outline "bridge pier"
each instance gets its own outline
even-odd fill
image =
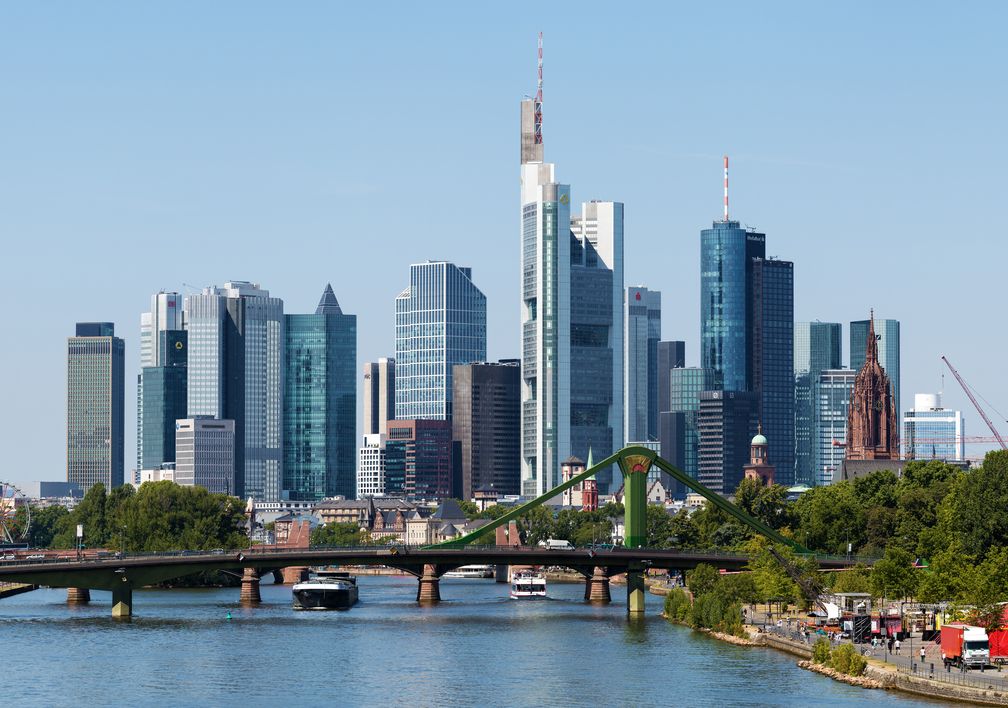
[[[252,606],[260,604],[261,600],[260,589],[260,580],[256,568],[246,567],[243,572],[241,583],[240,600],[240,604],[248,606]]]
[[[645,610],[645,601],[646,589],[644,579],[644,572],[640,569],[629,569],[626,575],[627,581],[627,609],[629,617],[643,617]]]
[[[585,596],[585,600],[595,604],[607,604],[611,602],[610,585],[610,581],[604,568],[595,566],[592,577],[586,579]]]
[[[274,584],[280,585],[284,584],[284,578],[282,569],[276,569],[271,571],[273,578]]]
[[[87,605],[90,601],[90,592],[88,588],[69,587],[67,590],[67,605]]]
[[[309,571],[308,566],[291,566],[282,569],[283,585],[292,585],[307,580]]]
[[[132,586],[125,583],[112,589],[112,617],[118,619],[130,619],[132,612]]]
[[[432,605],[437,604],[441,601],[439,589],[439,577],[437,576],[435,566],[431,564],[424,564],[422,574],[418,581],[417,602],[422,605]]]

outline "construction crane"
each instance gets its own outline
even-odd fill
[[[978,412],[993,434],[1002,449],[1008,450],[1008,446],[999,433],[974,396],[971,390],[963,379],[947,358],[943,354],[941,358],[947,366],[962,388]]]

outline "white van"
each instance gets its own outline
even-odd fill
[[[574,550],[574,546],[569,541],[560,539],[547,539],[547,540],[539,543],[539,546],[551,550]]]

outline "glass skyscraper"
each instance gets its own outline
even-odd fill
[[[718,380],[713,370],[694,367],[672,369],[669,373],[670,382],[669,389],[670,393],[669,410],[663,412],[660,416],[662,422],[661,441],[661,455],[673,465],[694,479],[698,478],[698,453],[699,437],[698,418],[701,392],[719,389]],[[677,497],[685,496],[686,490],[683,485],[676,483],[673,492]]]
[[[841,365],[842,327],[840,323],[815,322],[795,322],[794,339],[795,412],[795,483],[813,487],[819,479],[816,469],[815,453],[818,436],[814,428],[816,410],[812,398],[813,389],[818,382],[820,373],[827,369],[839,369]]]
[[[746,391],[751,389],[751,348],[753,319],[752,314],[752,277],[754,260],[765,258],[765,234],[741,228],[738,221],[727,220],[714,222],[712,228],[701,230],[701,284],[700,321],[701,367],[716,370],[722,378],[724,391]]]
[[[343,313],[331,287],[327,284],[315,314],[285,314],[284,470],[283,489],[291,500],[316,501],[339,494],[350,500],[356,497],[356,464],[355,439],[356,397],[356,316]]]
[[[137,377],[136,436],[136,482],[139,482],[139,470],[144,469],[143,456],[144,439],[143,400],[143,381],[142,372],[144,368],[160,366],[158,334],[165,331],[180,331],[184,329],[184,320],[183,299],[178,293],[161,291],[152,295],[150,311],[141,314],[140,338],[140,373]]]
[[[659,409],[658,386],[658,346],[661,336],[661,293],[641,286],[633,286],[626,289],[625,314],[625,400],[624,405],[625,423],[624,442],[656,440],[658,436],[658,415]]]
[[[396,298],[395,415],[398,420],[432,419],[437,420],[451,420],[452,366],[486,360],[486,296],[473,284],[471,269],[442,261],[429,261],[410,266],[410,285]]]
[[[67,338],[67,421],[66,438],[67,460],[67,481],[76,484],[85,491],[95,484],[103,483],[107,490],[122,485],[124,480],[125,341],[115,336],[113,323],[77,323],[75,336]]]
[[[897,413],[901,412],[900,403],[900,322],[892,319],[883,320],[875,318],[874,327],[878,344],[878,352],[879,362],[891,381],[893,388],[893,400]],[[862,368],[865,362],[865,357],[869,320],[850,321],[850,368],[857,372]]]
[[[904,414],[904,444],[907,459],[926,460],[935,459],[953,461],[961,461],[965,459],[964,439],[964,421],[961,411],[942,408],[940,394],[916,394],[914,408]]]
[[[185,297],[185,313],[188,336],[187,406],[189,415],[235,420],[235,495],[267,501],[278,501],[282,496],[284,335],[283,300],[271,296],[257,284],[235,280]]]
[[[141,372],[141,381],[144,393],[140,418],[143,422],[140,470],[156,469],[162,464],[176,462],[175,446],[176,430],[176,420],[187,418],[187,332],[180,330],[158,331],[155,360],[159,365],[144,367]]]
[[[845,453],[844,443],[847,437],[847,423],[851,397],[857,372],[850,369],[826,369],[821,371],[813,387],[812,396],[815,413],[813,427],[816,437],[814,441],[814,477],[810,486],[819,486],[831,484],[834,478],[839,478]]]

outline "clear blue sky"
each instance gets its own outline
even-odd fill
[[[663,337],[687,340],[688,363],[697,363],[699,232],[721,213],[721,154],[732,157],[732,216],[767,233],[768,254],[795,261],[796,319],[848,322],[875,313],[902,321],[902,399],[940,388],[940,353],[946,353],[970,382],[998,407],[1008,412],[1008,381],[1003,373],[1006,240],[999,207],[1004,203],[1006,4],[845,3],[818,8],[807,3],[623,4],[502,3],[491,9],[479,3],[85,3],[55,2],[0,5],[0,274],[6,306],[2,363],[2,477],[16,482],[65,478],[65,338],[78,320],[112,320],[127,343],[127,465],[131,468],[139,320],[152,292],[243,279],[258,281],[285,300],[287,312],[311,312],[328,280],[345,310],[359,316],[359,361],[393,353],[393,298],[407,283],[409,263],[439,258],[470,266],[488,298],[490,357],[519,354],[518,122],[520,97],[534,92],[536,31],[545,31],[545,146],[576,201],[594,198],[624,201],[626,281],[663,291]],[[946,376],[946,404],[963,409],[969,404]],[[973,409],[966,409],[968,433],[986,434]]]

